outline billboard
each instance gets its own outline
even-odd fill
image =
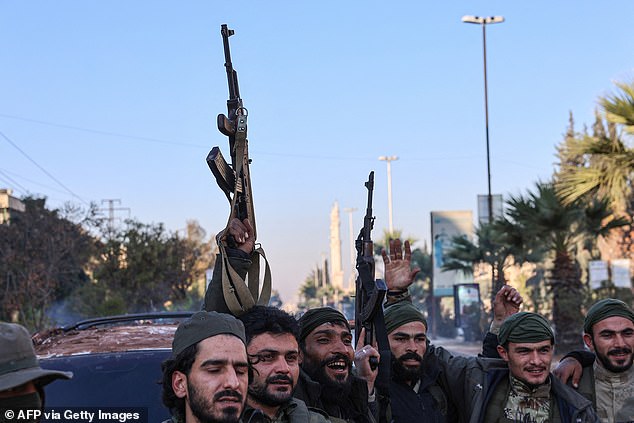
[[[456,236],[462,236],[471,239],[473,235],[473,217],[471,211],[433,211],[431,215],[432,249],[433,277],[433,296],[453,296],[454,293],[453,286],[457,284],[473,283],[472,275],[466,275],[462,272],[456,271],[443,271],[442,267],[445,261],[446,252],[452,248],[453,244],[452,239]]]
[[[477,195],[478,213],[478,223],[483,224],[489,223],[488,196],[489,195]],[[492,194],[492,210],[493,220],[503,217],[503,196],[499,194]]]

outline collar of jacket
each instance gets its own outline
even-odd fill
[[[280,421],[287,421],[279,417],[291,414],[298,404],[298,399],[292,398],[286,403],[281,405],[276,414],[274,418],[271,418],[265,414],[262,410],[254,408],[247,404],[243,412],[242,419],[245,423],[264,423]]]

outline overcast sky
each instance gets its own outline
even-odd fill
[[[208,151],[217,144],[228,158],[228,140],[215,129],[216,115],[225,111],[227,92],[220,27],[224,22],[236,31],[230,42],[244,102],[249,111],[249,138],[259,239],[270,258],[275,286],[285,301],[291,300],[301,282],[329,248],[329,211],[336,200],[342,209],[354,207],[355,235],[361,225],[366,193],[363,184],[370,170],[376,170],[375,205],[377,239],[388,225],[386,166],[377,156],[397,155],[400,159],[392,163],[394,226],[422,242],[430,238],[430,210],[473,210],[476,216],[477,196],[487,191],[481,27],[460,22],[463,15],[503,15],[507,22],[487,27],[490,142],[493,193],[519,194],[552,175],[556,145],[560,142],[572,110],[579,127],[592,124],[597,97],[612,92],[614,81],[631,81],[634,65],[632,20],[633,1],[460,1],[444,2],[312,1],[223,2],[215,1],[0,1],[0,187],[11,187],[18,196],[29,194],[46,195],[52,208],[69,201],[80,204],[118,198],[141,222],[164,222],[171,231],[184,228],[187,219],[197,219],[210,235],[223,228],[230,208],[204,162]],[[349,246],[347,214],[342,213],[343,258],[348,272]]]

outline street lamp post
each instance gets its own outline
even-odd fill
[[[398,156],[380,156],[378,159],[381,161],[386,161],[387,165],[387,175],[388,197],[388,218],[390,237],[393,233],[393,226],[392,203],[392,199],[391,168],[391,162],[397,160],[398,160]]]
[[[486,49],[486,25],[505,22],[502,16],[481,17],[467,15],[462,17],[462,22],[481,25],[483,37],[483,52],[484,74],[484,89],[485,111],[486,150],[487,162],[487,177],[488,189],[487,194],[488,216],[488,222],[491,223],[493,219],[493,213],[491,187],[490,154],[489,132],[488,113],[488,95],[487,72]]]
[[[482,29],[483,43],[484,82],[485,117],[486,147],[487,169],[487,179],[488,189],[487,193],[488,223],[491,224],[493,220],[493,213],[491,187],[490,153],[488,111],[488,94],[487,73],[486,50],[486,25],[500,23],[504,22],[504,17],[500,16],[483,17],[466,15],[462,17],[461,22],[481,25]],[[493,303],[495,296],[495,268],[493,263],[492,265],[491,292],[491,308],[493,307]]]

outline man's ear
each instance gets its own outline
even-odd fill
[[[586,345],[590,350],[590,351],[595,352],[595,350],[593,342],[592,337],[590,334],[584,333],[583,338],[584,342]]]
[[[174,371],[172,374],[172,388],[175,394],[179,398],[184,398],[188,396],[187,387],[187,376],[183,373],[179,371]]]
[[[300,348],[299,349],[298,361],[300,366],[303,363],[304,359],[304,354],[302,349]]]
[[[508,352],[503,346],[499,345],[498,344],[497,349],[498,353],[503,360],[508,362],[509,361]]]

